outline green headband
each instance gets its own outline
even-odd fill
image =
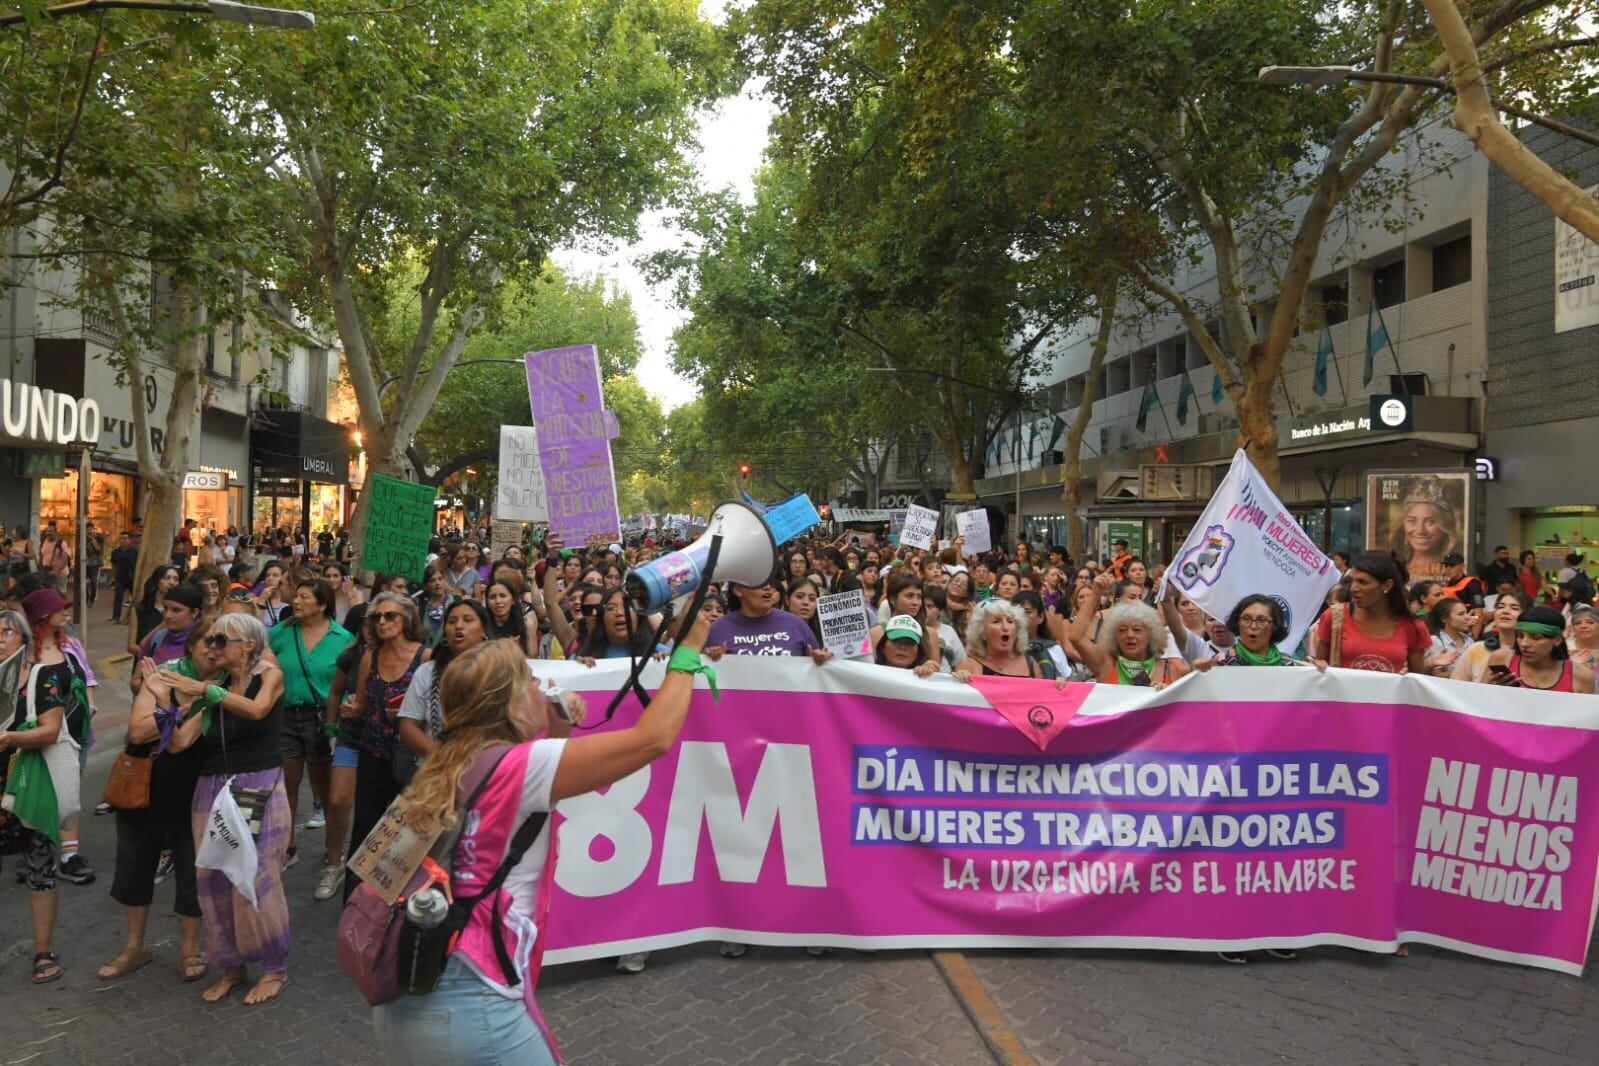
[[[1538,636],[1557,639],[1563,636],[1563,629],[1557,626],[1543,623],[1519,621],[1516,625],[1516,631]]]

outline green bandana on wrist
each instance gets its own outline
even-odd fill
[[[1266,654],[1258,654],[1250,650],[1240,642],[1234,647],[1235,655],[1242,664],[1248,666],[1279,666],[1284,664],[1284,658],[1279,649],[1274,645],[1269,645]]]
[[[699,651],[685,645],[679,645],[674,649],[667,665],[667,672],[682,672],[690,674],[701,674],[705,676],[714,700],[719,702],[719,691],[715,671],[702,661]]]

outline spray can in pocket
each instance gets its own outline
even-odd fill
[[[446,924],[450,903],[444,892],[435,886],[431,885],[411,895],[406,903],[404,925],[398,946],[399,984],[403,991],[412,995],[426,995],[435,988],[442,973],[450,948],[451,932]]]

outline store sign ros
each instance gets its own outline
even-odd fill
[[[45,445],[97,444],[101,427],[100,407],[94,400],[77,398],[22,382],[0,380],[0,426],[8,438]]]

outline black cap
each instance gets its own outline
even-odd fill
[[[194,585],[183,583],[170,589],[162,596],[163,602],[175,602],[196,611],[202,610],[203,602],[203,591]]]
[[[1464,558],[1462,554],[1458,552],[1449,552],[1444,555],[1442,560],[1443,566],[1452,566],[1464,564]]]

